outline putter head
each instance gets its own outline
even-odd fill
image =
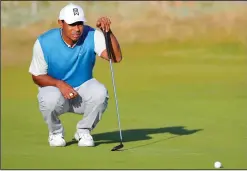
[[[121,143],[120,145],[114,147],[114,149],[113,147],[111,151],[117,151],[125,146]]]

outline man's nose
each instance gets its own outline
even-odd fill
[[[75,25],[75,30],[77,31],[81,30],[79,28],[79,25]]]

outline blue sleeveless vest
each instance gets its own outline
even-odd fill
[[[68,47],[63,40],[61,33],[59,28],[52,29],[46,32],[38,37],[41,47],[43,51],[45,60],[48,66],[48,75],[56,79],[64,81],[73,87],[77,87],[93,77],[93,68],[95,64],[95,60],[96,54],[94,51],[94,31],[96,30],[88,26],[84,26],[83,34],[77,43],[73,48]]]

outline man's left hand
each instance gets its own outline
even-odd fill
[[[102,17],[98,19],[96,23],[96,27],[100,28],[102,31],[108,32],[110,30],[110,26],[111,22],[109,18],[105,17]]]

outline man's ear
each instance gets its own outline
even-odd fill
[[[62,29],[63,27],[63,21],[62,20],[58,20],[58,24],[59,24]]]

